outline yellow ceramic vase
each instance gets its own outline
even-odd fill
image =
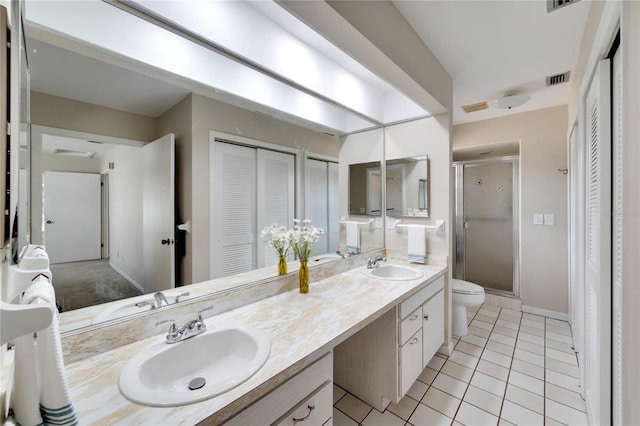
[[[299,281],[299,292],[303,294],[309,293],[309,277],[308,260],[300,260]]]
[[[281,256],[279,257],[278,270],[278,275],[283,275],[287,274],[287,261],[286,256]]]

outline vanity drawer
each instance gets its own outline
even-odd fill
[[[280,426],[320,426],[325,424],[332,416],[333,388],[331,381],[326,384],[314,392],[309,398],[302,402],[293,410],[285,416],[277,425]]]
[[[444,288],[444,276],[441,276],[433,282],[400,304],[399,315],[402,320],[412,313],[426,301],[431,297]]]
[[[419,307],[406,318],[401,322],[400,329],[400,345],[404,345],[410,337],[414,335],[418,331],[422,325],[422,309],[423,308]]]
[[[423,370],[422,364],[423,362],[423,341],[422,331],[420,330],[415,334],[400,348],[400,368],[401,372],[400,383],[400,395],[405,395]]]

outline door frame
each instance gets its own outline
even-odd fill
[[[484,159],[453,162],[455,181],[455,208],[454,212],[455,222],[455,265],[454,276],[464,280],[465,271],[465,256],[464,251],[465,243],[464,210],[464,166],[469,165],[476,165],[494,163],[509,162],[513,164],[512,174],[513,178],[513,226],[512,235],[513,257],[513,283],[512,292],[504,292],[499,290],[489,289],[485,289],[492,293],[499,295],[506,295],[520,297],[520,155],[509,155]]]

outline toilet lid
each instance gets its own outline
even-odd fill
[[[453,279],[453,292],[463,294],[484,294],[484,288],[476,284],[466,281],[457,279]]]

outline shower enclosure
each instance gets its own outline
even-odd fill
[[[459,162],[454,163],[456,178],[456,255],[455,276],[482,286],[490,292],[502,295],[519,296],[518,243],[519,228],[518,217],[518,164],[518,157],[511,156],[484,160]]]

